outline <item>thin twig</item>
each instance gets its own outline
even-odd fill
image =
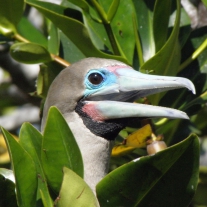
[[[65,67],[69,66],[70,64],[70,63],[58,56],[53,54],[50,54],[51,56],[54,60],[55,61],[60,64],[64,66]],[[30,43],[30,41],[21,36],[21,35],[17,33],[12,37],[15,39],[21,42],[28,43]]]
[[[65,67],[71,66],[70,65],[70,63],[56,55],[52,54],[51,53],[51,57],[57,62]]]
[[[180,65],[178,72],[179,72],[186,67],[200,55],[207,47],[207,38],[194,52],[191,56]]]
[[[107,18],[107,15],[103,9],[100,5],[96,0],[91,0],[92,3],[99,15],[102,21],[106,31],[112,47],[114,54],[120,56],[121,54],[117,45],[116,38],[115,40],[114,34],[111,27],[110,23]]]
[[[29,43],[30,41],[21,36],[21,35],[17,33],[12,37],[15,39],[21,42]]]

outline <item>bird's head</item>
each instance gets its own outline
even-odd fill
[[[136,100],[136,99],[160,92],[173,89],[185,87],[195,93],[195,89],[193,83],[189,80],[185,78],[149,75],[138,72],[129,66],[119,61],[99,58],[87,58],[78,62],[63,70],[56,78],[51,85],[48,94],[44,108],[43,121],[43,127],[44,125],[46,115],[50,106],[57,106],[63,115],[73,112],[77,113],[82,119],[85,125],[92,133],[109,140],[115,139],[119,131],[125,127],[128,119],[140,117],[141,118],[156,118],[163,117],[175,119],[176,118],[188,119],[188,116],[183,112],[173,109],[149,105],[131,103]]]

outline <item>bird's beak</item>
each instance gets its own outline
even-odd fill
[[[103,120],[121,118],[138,117],[155,118],[164,117],[173,119],[177,118],[188,119],[188,117],[185,113],[178,110],[168,108],[149,105],[141,104],[129,103],[139,98],[147,96],[153,94],[161,92],[178,88],[186,88],[192,91],[193,94],[195,94],[195,88],[192,82],[186,78],[176,77],[159,76],[153,75],[144,74],[127,67],[120,67],[113,71],[117,78],[116,82],[108,86],[105,86],[104,90],[101,90],[94,93],[89,97],[85,101],[84,109],[87,114],[90,110],[90,116],[93,115],[96,120],[103,121]]]

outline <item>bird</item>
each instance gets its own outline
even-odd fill
[[[41,129],[44,130],[47,115],[50,107],[55,106],[59,109],[69,126],[73,134],[80,149],[82,155],[84,167],[84,180],[95,193],[97,183],[108,173],[111,152],[114,145],[114,141],[120,131],[125,128],[128,122],[135,118],[159,118],[164,117],[172,119],[180,118],[181,119],[189,119],[186,113],[178,110],[164,107],[142,104],[133,103],[136,99],[153,94],[169,90],[180,88],[187,88],[195,94],[195,88],[192,82],[186,78],[178,77],[156,76],[158,75],[145,74],[135,70],[130,66],[118,60],[89,57],[72,64],[68,67],[62,70],[54,80],[50,86],[44,106]]]

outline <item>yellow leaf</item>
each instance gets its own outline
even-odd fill
[[[129,153],[135,149],[137,149],[133,147],[129,147],[123,144],[118,144],[120,145],[115,145],[112,150],[112,154],[110,154],[114,157],[121,156]]]
[[[152,130],[150,125],[148,124],[146,125],[133,133],[128,136],[125,141],[127,146],[133,147],[136,148],[141,148],[146,147],[147,140],[149,139],[152,133]]]
[[[129,135],[124,141],[123,143],[119,144],[114,146],[112,150],[112,156],[121,156],[127,154],[137,148],[141,148],[146,147],[148,139],[151,137],[152,131],[151,126],[148,124]]]

